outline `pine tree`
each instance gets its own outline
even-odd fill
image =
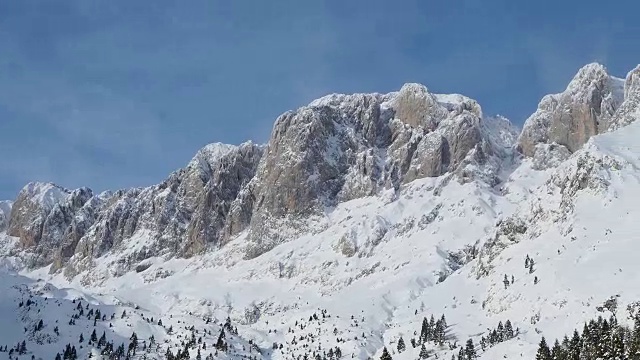
[[[596,352],[595,345],[597,342],[596,335],[596,323],[592,320],[589,324],[585,324],[583,328],[581,346],[580,354],[581,352],[581,358],[594,359]]]
[[[514,333],[512,325],[513,324],[509,321],[511,320],[506,320],[504,328],[505,339],[510,339],[514,337]]]
[[[611,351],[610,358],[613,360],[625,360],[625,329],[618,325],[614,331],[612,335],[611,346]]]
[[[429,322],[428,322],[426,317],[424,317],[422,323],[421,331],[420,336],[418,342],[421,343],[428,341],[429,341]],[[337,329],[334,331],[337,332]]]
[[[536,356],[536,360],[552,360],[550,350],[548,346],[544,337],[542,337],[541,341],[540,341],[538,350]]]
[[[429,355],[423,343],[421,346],[420,354],[419,352],[419,358],[422,359],[426,359],[430,356]]]
[[[435,325],[435,327],[433,331],[433,337],[432,335],[433,340],[439,344],[442,344],[444,341],[444,326],[441,320],[438,320]]]
[[[566,359],[564,350],[562,348],[558,340],[556,338],[554,345],[551,350],[551,359],[556,360],[562,360]]]
[[[106,345],[106,334],[103,330],[103,333],[99,340],[98,341],[98,347],[100,347]]]
[[[428,339],[429,341],[433,341],[435,340],[435,336],[434,332],[435,332],[436,323],[434,315],[432,314],[429,321],[429,325],[428,327],[429,331],[429,335]]]
[[[79,343],[83,343],[84,339],[83,335],[81,332],[79,339]]]
[[[215,345],[216,349],[221,350],[225,347],[225,341],[224,341],[226,337],[225,334],[224,329],[221,329],[218,339]]]
[[[465,346],[465,350],[464,351],[466,360],[472,360],[476,358],[477,356],[475,349],[475,347],[472,339],[468,339]]]
[[[388,351],[386,347],[384,347],[383,350],[382,354],[380,358],[380,360],[392,360],[392,358]]]
[[[634,328],[631,334],[628,344],[628,355],[630,359],[635,359],[640,358],[640,316],[636,316],[634,324]]]
[[[90,341],[92,342],[96,342],[98,340],[97,335],[95,329],[94,329],[90,337]]]
[[[501,321],[498,323],[497,332],[498,338],[498,342],[503,342],[505,339],[505,333],[503,324]]]
[[[398,353],[402,353],[406,348],[405,343],[402,337],[399,338],[397,346]]]
[[[505,289],[507,289],[509,285],[510,285],[509,280],[506,274],[505,273],[503,281]]]
[[[574,330],[574,332],[570,341],[569,340],[569,345],[567,355],[567,359],[570,360],[580,360],[580,357],[582,345],[582,340],[577,330]]]

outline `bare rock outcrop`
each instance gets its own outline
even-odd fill
[[[295,111],[286,112],[276,122],[268,145],[255,177],[249,185],[253,210],[249,225],[249,242],[246,255],[250,258],[260,255],[282,242],[309,230],[308,223],[299,220],[323,214],[324,210],[344,201],[374,194],[383,188],[399,189],[402,184],[419,178],[439,176],[457,170],[471,162],[482,165],[495,153],[491,148],[495,143],[487,140],[481,110],[477,102],[461,95],[443,95],[430,93],[426,87],[418,84],[406,84],[397,92],[383,95],[379,94],[329,95]],[[236,209],[244,209],[239,203]]]
[[[590,137],[608,130],[613,116],[623,100],[623,81],[608,74],[604,66],[595,63],[584,66],[574,77],[564,92],[546,96],[541,100],[535,113],[529,117],[526,121],[518,141],[518,148],[524,155],[534,157],[538,144],[549,144],[553,143],[565,147],[571,154],[579,149]]]

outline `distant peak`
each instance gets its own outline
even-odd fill
[[[583,67],[579,69],[578,74],[578,75],[601,74],[607,74],[607,70],[605,66],[604,65],[597,62],[593,62],[583,66]]]
[[[36,195],[44,192],[51,191],[57,191],[67,193],[70,191],[60,186],[50,182],[31,182],[25,185],[21,191],[27,194],[32,195]]]
[[[417,83],[406,83],[401,87],[400,92],[423,93],[424,94],[429,93],[428,89],[425,85]]]
[[[592,90],[593,87],[601,86],[601,84],[609,83],[610,77],[604,65],[597,63],[591,63],[582,67],[576,74],[567,86],[566,92],[573,94],[580,94]]]
[[[48,182],[30,182],[20,192],[19,198],[27,198],[31,201],[40,204],[45,207],[50,208],[56,204],[66,200],[71,193],[71,191],[58,185]]]
[[[640,63],[635,68],[628,73],[625,79],[624,86],[624,93],[625,98],[629,96],[629,93],[633,90],[631,89],[636,89],[640,91]]]

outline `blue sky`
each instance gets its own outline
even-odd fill
[[[321,1],[280,0],[276,1],[129,1],[111,0],[39,1],[0,1],[0,198],[13,198],[27,181],[52,181],[70,188],[87,185],[97,191],[157,183],[174,170],[184,165],[200,147],[211,142],[239,143],[249,139],[265,143],[275,118],[281,113],[330,92],[386,92],[396,90],[405,82],[421,82],[435,92],[460,92],[478,100],[487,114],[503,114],[519,125],[535,108],[539,98],[547,93],[561,91],[580,66],[593,61],[603,62],[614,75],[623,76],[640,61],[638,41],[640,2],[631,0],[609,2],[585,0],[552,1],[476,0],[440,1],[417,0]]]

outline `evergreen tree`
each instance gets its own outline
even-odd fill
[[[626,336],[624,328],[617,325],[612,335],[611,344],[611,349],[610,358],[613,360],[625,360],[625,336]]]
[[[433,340],[439,344],[442,344],[444,341],[444,326],[441,320],[438,320],[435,325],[435,327],[433,331]]]
[[[594,359],[596,352],[595,348],[596,340],[596,323],[592,320],[589,324],[585,324],[583,328],[581,346],[580,354],[581,352],[581,358]]]
[[[435,333],[436,322],[433,314],[432,314],[429,321],[429,335],[428,340],[431,341],[435,340],[434,331]]]
[[[83,335],[81,332],[79,339],[79,343],[83,343],[84,339]]]
[[[475,347],[472,339],[468,339],[466,343],[464,351],[466,360],[472,360],[476,358],[477,356],[475,349]]]
[[[632,333],[628,343],[628,355],[630,359],[635,359],[640,358],[640,316],[636,316]]]
[[[561,346],[558,340],[556,338],[554,345],[551,350],[551,359],[556,360],[564,360],[566,359],[564,350]]]
[[[399,338],[397,346],[398,353],[402,353],[406,348],[405,343],[402,337]]]
[[[501,342],[505,340],[505,333],[503,323],[500,321],[498,324],[497,330],[498,340],[496,341]]]
[[[420,336],[418,342],[421,343],[428,341],[429,341],[429,323],[426,317],[424,317],[422,323],[421,331]],[[337,332],[337,328],[336,330],[333,332]]]
[[[103,333],[99,340],[98,341],[98,347],[100,347],[106,345],[106,334],[103,330]]]
[[[541,341],[540,341],[538,350],[536,356],[535,360],[552,360],[550,350],[548,346],[544,337],[542,337]]]
[[[497,343],[500,342],[500,337],[496,329],[494,329],[491,333],[491,343],[492,345]]]
[[[574,330],[573,336],[569,342],[569,345],[567,355],[567,359],[570,360],[580,360],[581,356],[582,340],[577,330]]]
[[[90,341],[92,342],[96,342],[98,340],[97,335],[95,329],[93,329],[93,331],[90,337]]]
[[[505,273],[503,281],[505,289],[507,289],[509,285],[510,285],[509,280],[506,274]]]
[[[224,329],[221,329],[218,339],[215,345],[216,349],[220,350],[224,349],[225,345],[226,345],[225,341],[224,341],[226,337],[225,334]]]
[[[382,354],[380,358],[380,360],[392,360],[392,358],[388,351],[386,347],[384,347],[383,350]]]
[[[514,333],[512,325],[513,324],[509,321],[511,320],[506,320],[504,327],[504,333],[505,339],[510,339],[514,337]]]
[[[419,358],[422,359],[426,359],[430,356],[429,355],[423,343],[421,346],[420,354],[419,352]]]

